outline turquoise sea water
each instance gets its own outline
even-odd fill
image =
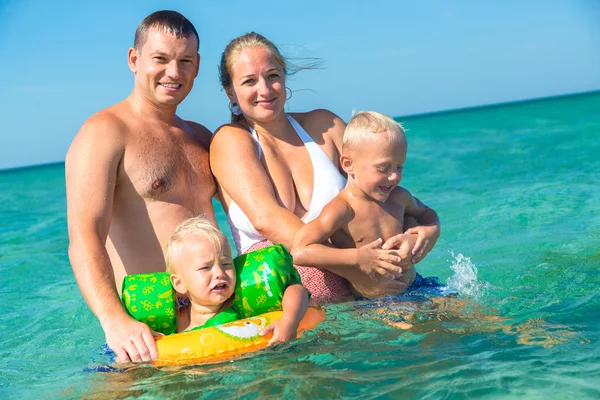
[[[79,293],[68,261],[63,164],[0,172],[0,331],[0,398],[173,398],[224,397],[373,398],[476,399],[526,398],[575,399],[600,398],[600,145],[600,93],[505,106],[403,119],[408,132],[409,150],[402,185],[440,213],[443,234],[432,253],[417,268],[423,276],[438,276],[461,294],[456,298],[429,297],[350,303],[328,307],[328,321],[295,343],[278,350],[264,351],[253,357],[221,364],[176,368],[144,367],[119,374],[86,372],[104,339],[102,330]],[[398,320],[412,325],[411,329],[398,329]],[[225,227],[225,216],[220,212],[219,221]]]

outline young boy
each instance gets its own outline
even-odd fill
[[[194,217],[186,220],[178,225],[167,247],[166,258],[167,271],[170,275],[172,286],[179,295],[188,298],[190,304],[177,310],[177,332],[221,324],[244,318],[244,311],[240,305],[244,300],[233,295],[239,296],[240,284],[236,289],[236,272],[229,243],[225,236],[208,220],[202,217]],[[280,289],[272,287],[272,293],[280,297],[276,302],[280,301],[283,309],[283,315],[280,320],[268,326],[261,332],[263,336],[272,332],[273,336],[269,344],[294,340],[297,334],[298,324],[306,312],[309,302],[307,290],[300,284],[300,279],[291,262],[291,258],[288,267],[280,266],[277,272],[287,276],[278,280],[275,284],[280,284]],[[240,281],[243,293],[244,284]]]
[[[292,252],[295,264],[318,267],[332,264],[344,257],[357,260],[356,264],[363,265],[365,260],[378,258],[376,253],[382,242],[406,231],[404,215],[415,216],[422,225],[432,226],[434,230],[433,241],[439,236],[439,220],[436,212],[425,205],[399,185],[407,152],[407,143],[402,127],[391,118],[377,112],[360,112],[351,119],[344,133],[340,164],[348,176],[347,185],[333,200],[324,207],[319,217],[303,226],[295,236]],[[398,251],[408,255],[401,262],[402,274],[394,276],[409,287],[417,277],[412,262],[411,251],[417,239],[416,235],[406,233]],[[356,272],[356,279],[351,279],[351,284],[356,293],[369,298],[381,296],[383,281],[375,282],[365,272]],[[326,245],[329,240],[336,248]]]

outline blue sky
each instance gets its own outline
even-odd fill
[[[0,169],[64,160],[69,144],[83,122],[95,112],[125,98],[132,89],[133,79],[126,62],[127,49],[132,45],[135,28],[147,14],[160,9],[173,9],[181,12],[193,22],[200,34],[201,69],[192,92],[179,108],[179,116],[202,123],[212,130],[228,120],[227,99],[218,82],[217,65],[225,45],[234,37],[253,30],[263,34],[281,47],[289,57],[322,57],[325,69],[301,72],[289,79],[287,85],[295,92],[288,105],[289,112],[327,107],[347,121],[353,110],[371,109],[398,116],[595,90],[600,90],[600,2],[592,0],[547,1],[405,1],[395,0],[349,1],[304,0],[296,2],[272,1],[60,1],[0,0],[0,68],[5,94],[1,100]]]

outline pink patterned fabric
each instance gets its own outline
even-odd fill
[[[300,275],[303,285],[311,294],[313,299],[320,304],[339,301],[351,295],[348,282],[343,278],[329,271],[311,267],[307,267],[294,265]],[[246,253],[273,245],[267,238],[251,246]]]

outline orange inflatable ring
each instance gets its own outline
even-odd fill
[[[272,335],[260,336],[259,332],[271,323],[280,319],[283,313],[282,311],[276,311],[216,326],[164,336],[157,339],[158,358],[153,364],[157,366],[196,364],[220,362],[238,357],[244,354],[264,348],[267,344]],[[313,328],[325,319],[325,311],[319,307],[309,307],[298,328],[298,338],[305,331]]]

